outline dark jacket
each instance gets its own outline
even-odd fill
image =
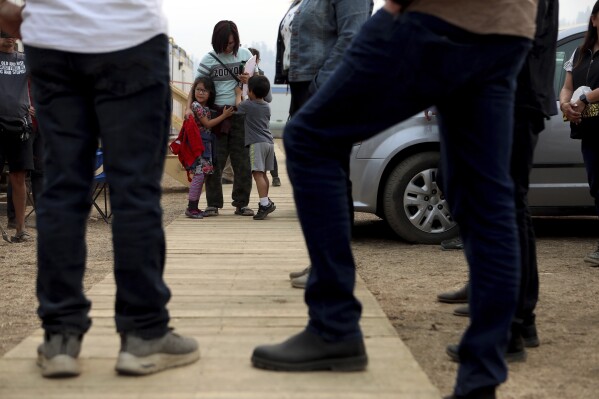
[[[537,27],[532,48],[527,57],[518,78],[518,85],[515,102],[516,108],[524,108],[528,111],[537,111],[547,118],[558,113],[553,84],[555,69],[555,60],[558,26],[558,0],[539,0],[536,22]]]

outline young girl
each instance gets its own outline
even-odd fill
[[[212,174],[214,169],[212,163],[213,134],[211,133],[210,129],[235,113],[233,107],[225,107],[222,114],[216,118],[212,119],[210,109],[214,104],[216,93],[215,87],[212,79],[205,77],[198,77],[194,82],[192,87],[193,101],[191,107],[195,121],[200,131],[201,138],[205,148],[204,152],[198,157],[192,166],[194,173],[190,186],[188,201],[188,207],[185,212],[186,217],[199,219],[203,218],[203,214],[198,207],[199,199],[201,195],[205,176],[207,174]]]

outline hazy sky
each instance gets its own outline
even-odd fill
[[[281,20],[291,4],[291,0],[255,0],[251,1],[243,0],[210,1],[186,0],[163,0],[163,9],[169,21],[169,33],[179,46],[199,59],[206,53],[212,50],[211,41],[212,32],[215,24],[221,20],[232,20],[237,24],[242,44],[247,47],[253,42],[265,42],[272,50],[276,48],[277,31]],[[382,5],[384,0],[375,0],[375,4]]]
[[[560,17],[569,20],[576,18],[576,15],[581,11],[585,11],[589,6],[591,9],[595,2],[595,0],[560,0]],[[166,0],[164,1],[170,1]]]
[[[210,44],[213,27],[220,19],[233,20],[238,26],[242,44],[248,46],[253,42],[264,42],[272,49],[276,47],[277,30],[280,22],[292,0],[229,0],[225,1],[163,0],[164,10],[168,18],[170,35],[174,38],[177,44],[198,59],[212,49]],[[570,20],[575,18],[578,12],[584,10],[595,3],[595,0],[560,0],[560,17]],[[375,0],[375,9],[383,4],[385,0]]]

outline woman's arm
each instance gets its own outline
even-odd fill
[[[324,63],[319,70],[314,82],[317,88],[323,84],[340,62],[345,51],[353,38],[358,32],[363,24],[367,21],[371,14],[372,10],[370,1],[362,0],[339,0],[335,2],[335,16],[337,27],[337,39],[334,45]]]
[[[578,107],[571,104],[572,95],[574,90],[573,87],[572,73],[567,70],[566,75],[563,87],[560,93],[559,99],[560,103],[560,109],[566,118],[570,121],[574,123],[579,123],[581,119],[581,113],[584,108],[584,106],[578,110]]]
[[[238,85],[236,88],[235,86],[235,92],[236,98],[235,102],[236,106],[240,106],[239,105],[242,101],[242,87],[241,89]]]
[[[22,21],[22,6],[19,6],[11,2],[4,0],[0,0],[0,24],[5,32],[9,33],[20,39],[20,28]]]

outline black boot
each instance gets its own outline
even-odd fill
[[[468,297],[469,285],[467,282],[461,289],[454,291],[442,293],[437,295],[437,301],[445,303],[468,303]]]
[[[508,347],[506,353],[506,361],[510,362],[525,361],[527,356],[524,345],[524,341],[522,335],[522,324],[518,322],[512,322],[511,328],[510,339],[508,343]]]
[[[313,371],[322,370],[345,371],[360,371],[366,368],[368,361],[363,340],[360,338],[348,341],[334,342],[329,342],[314,333],[305,330],[279,344],[258,346],[254,350],[251,360],[254,367],[282,371]]]

